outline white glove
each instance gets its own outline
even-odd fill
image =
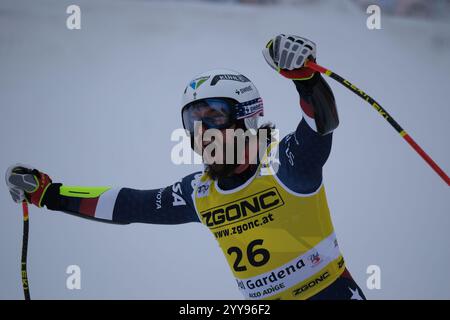
[[[305,38],[293,35],[288,35],[280,34],[269,41],[263,51],[263,56],[269,65],[279,73],[280,69],[289,70],[295,70],[303,67],[307,59],[316,60],[316,47],[315,43]]]
[[[39,184],[35,177],[33,173],[34,168],[30,166],[18,163],[9,167],[6,172],[5,176],[5,180],[8,188],[13,200],[17,203],[19,203],[27,199],[25,197],[25,192],[34,192],[37,188]]]

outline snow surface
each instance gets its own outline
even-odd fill
[[[260,51],[269,38],[279,33],[292,33],[308,37],[318,43],[318,62],[353,82],[375,98],[433,158],[448,174],[450,170],[449,134],[450,112],[448,97],[450,89],[450,25],[446,23],[382,16],[382,30],[369,31],[366,27],[366,14],[344,1],[319,1],[299,6],[262,6],[181,2],[76,0],[82,11],[82,30],[70,31],[65,27],[66,9],[73,1],[33,1],[1,0],[0,7],[0,170],[16,162],[28,163],[50,174],[53,180],[70,185],[131,187],[145,189],[164,187],[201,167],[197,166],[176,166],[170,162],[171,132],[181,126],[179,105],[182,91],[190,77],[208,69],[222,67],[238,70],[254,81],[264,99],[266,120],[274,121],[283,135],[293,130],[300,119],[297,94],[292,84],[275,73],[265,63]],[[335,227],[349,270],[370,299],[450,298],[450,213],[449,188],[381,117],[365,102],[330,79],[337,100],[341,123],[335,133],[332,153],[324,169],[324,180]],[[60,213],[31,207],[29,271],[32,299],[92,299],[242,299],[231,273],[213,236],[200,224],[169,226],[135,224],[124,226],[97,223]],[[0,183],[0,299],[21,299],[20,262],[22,224],[20,208],[11,201],[5,185]],[[80,265],[82,273],[82,290],[66,290],[66,267],[73,264]],[[368,290],[366,268],[374,264],[381,267],[381,290]]]

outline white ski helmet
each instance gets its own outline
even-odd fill
[[[245,76],[235,71],[227,69],[213,69],[205,72],[195,77],[189,82],[184,91],[182,98],[182,116],[184,108],[195,102],[210,98],[224,98],[234,102],[232,107],[233,111],[233,117],[232,121],[243,119],[246,129],[252,129],[256,130],[258,127],[258,117],[263,116],[263,103],[258,91],[252,82]]]

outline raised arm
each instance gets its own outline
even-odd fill
[[[197,173],[186,176],[182,180],[164,188],[149,190],[139,190],[128,188],[94,187],[81,187],[67,186],[60,183],[53,183],[48,175],[28,166],[16,165],[9,168],[6,175],[6,181],[14,201],[19,202],[25,200],[39,207],[45,206],[49,209],[63,212],[85,218],[106,222],[121,224],[135,223],[168,224],[178,224],[199,221],[193,204],[192,197],[193,188],[196,182]]]
[[[310,40],[296,36],[286,35],[279,35],[270,40],[263,51],[264,56],[269,65],[282,75],[293,81],[300,96],[300,105],[302,113],[302,118],[295,131],[285,137],[280,143],[279,152],[280,167],[277,175],[288,188],[299,193],[312,193],[322,184],[322,168],[328,158],[331,148],[333,130],[339,125],[339,120],[335,100],[331,89],[321,75],[304,66],[306,59],[316,60],[316,45]]]

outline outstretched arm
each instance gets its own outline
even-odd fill
[[[52,182],[48,175],[30,167],[17,166],[7,172],[7,182],[14,200],[18,202],[25,199],[39,207],[45,206],[49,209],[63,212],[82,217],[111,223],[126,224],[136,222],[158,224],[178,224],[199,221],[192,200],[192,194],[198,173],[191,174],[170,186],[164,188],[151,190],[139,190],[128,188],[90,187],[74,187]]]

